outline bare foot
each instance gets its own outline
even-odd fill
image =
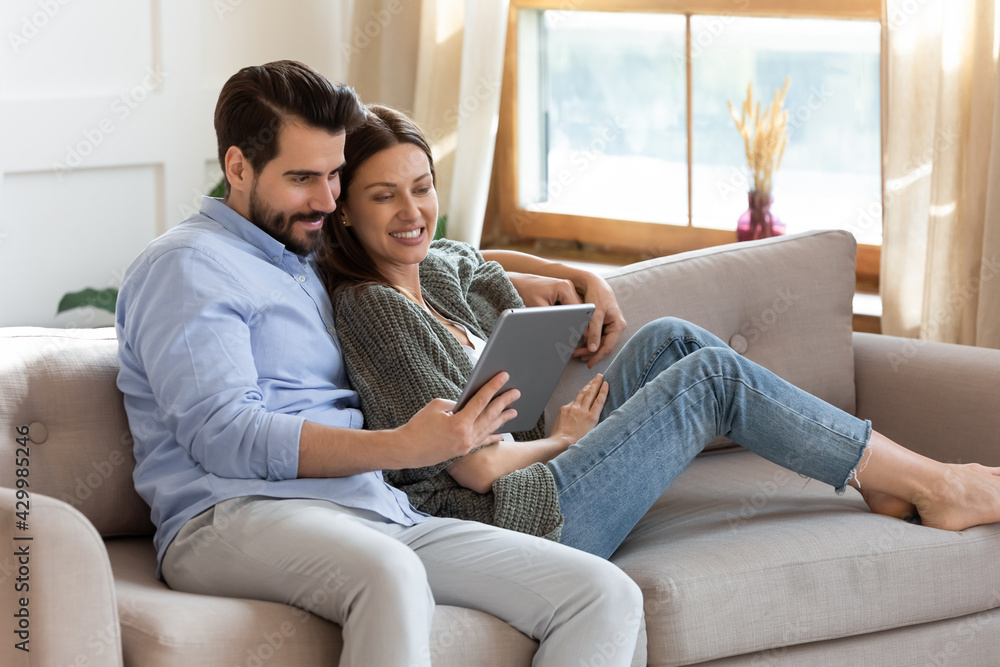
[[[915,505],[904,500],[883,492],[875,491],[867,491],[863,488],[859,490],[862,496],[872,513],[883,515],[906,520],[914,520],[917,515],[917,510]]]
[[[977,464],[948,465],[946,471],[925,494],[918,495],[915,499],[915,504],[924,525],[941,529],[955,531],[982,524],[1000,522],[1000,469],[987,467]]]

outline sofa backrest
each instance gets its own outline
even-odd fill
[[[135,491],[131,477],[135,462],[122,396],[116,385],[118,364],[116,335],[112,328],[69,330],[24,327],[0,329],[0,433],[4,439],[0,451],[0,486],[15,487],[19,468],[27,468],[28,492],[51,496],[71,504],[86,516],[102,535],[153,534],[149,508]],[[27,428],[27,447],[16,441]]]
[[[824,231],[695,251],[623,267],[608,275],[629,325],[618,346],[647,321],[666,315],[681,317],[707,328],[748,357],[800,387],[853,414],[855,407],[854,362],[852,347],[852,304],[856,242],[848,232]],[[132,440],[116,380],[118,368],[117,345],[114,329],[67,330],[28,328],[0,328],[0,433],[6,439],[0,449],[0,487],[16,486],[19,430],[28,427],[29,490],[64,500],[80,510],[104,536],[153,533],[148,507],[134,490]],[[550,411],[569,401],[592,374],[607,367],[607,360],[591,371],[582,363],[571,363],[549,404]]]
[[[617,347],[648,321],[668,315],[686,319],[714,333],[740,353],[801,388],[853,414],[855,410],[854,361],[852,343],[856,240],[846,231],[817,231],[739,244],[733,244],[659,258],[617,269],[605,275],[622,307],[628,326]],[[589,371],[583,363],[571,362],[546,410],[550,424],[558,407],[568,402],[594,373],[606,369],[608,360]]]

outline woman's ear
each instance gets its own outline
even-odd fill
[[[339,217],[341,222],[344,226],[351,226],[350,216],[348,210],[346,203],[342,202],[338,204]]]

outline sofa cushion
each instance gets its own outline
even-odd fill
[[[841,498],[828,485],[802,478],[747,451],[702,458],[681,475],[646,515],[611,559],[641,586],[645,599],[649,665],[680,665],[953,618],[1000,606],[1000,569],[995,565],[1000,546],[1000,523],[957,532],[937,530],[870,513],[859,494],[852,488]]]
[[[123,649],[126,664],[154,667],[282,664],[303,667],[336,665],[343,645],[340,627],[306,612],[280,603],[190,594],[171,590],[154,577],[156,555],[150,539],[119,538],[106,541],[114,573],[122,630]],[[487,667],[507,667],[530,664],[538,644],[494,617],[474,610],[438,605],[432,625],[431,648],[434,666],[465,667],[472,665]]]
[[[779,667],[843,667],[847,665],[865,665],[918,667],[982,667],[996,665],[1000,649],[1000,608],[974,614],[923,624],[844,638],[772,649],[766,651],[701,663],[699,667],[739,667],[754,666]]]
[[[628,326],[618,345],[651,320],[668,315],[686,319],[714,333],[740,353],[801,388],[853,414],[855,409],[854,366],[852,340],[856,242],[852,234],[842,231],[819,231],[723,246],[669,256],[623,267],[605,275],[621,304]],[[556,409],[573,398],[594,372],[606,370],[610,358],[589,371],[584,363],[570,363],[547,407],[548,424],[553,422]]]
[[[118,366],[116,337],[112,328],[65,330],[24,327],[0,329],[0,433],[14,433],[16,427],[29,426],[31,490],[65,501],[83,513],[102,535],[153,534],[149,508],[133,489],[132,474],[135,462],[122,396],[116,385]],[[14,480],[14,456],[0,458],[0,480]]]

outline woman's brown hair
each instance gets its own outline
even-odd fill
[[[343,224],[342,206],[348,201],[348,192],[356,171],[365,161],[380,152],[399,144],[412,144],[421,149],[427,158],[433,182],[435,178],[434,165],[431,150],[419,127],[402,112],[382,105],[373,104],[365,106],[365,120],[361,125],[347,134],[344,151],[346,164],[341,172],[341,193],[337,201],[337,208],[324,225],[324,243],[318,255],[320,273],[331,298],[337,290],[347,287],[371,283],[388,285],[389,281],[379,272],[374,262],[357,238],[352,227]]]

